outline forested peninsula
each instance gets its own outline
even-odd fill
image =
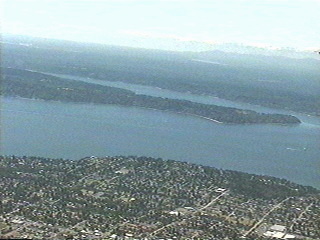
[[[137,94],[128,90],[112,87],[104,86],[76,81],[67,80],[41,73],[25,70],[9,68],[1,68],[1,80],[2,82],[1,95],[27,98],[70,102],[93,103],[100,104],[114,104],[124,106],[148,108],[152,109],[196,116],[221,123],[244,124],[297,124],[302,122],[299,119],[291,115],[258,113],[254,111],[198,103],[185,100],[170,99]]]
[[[84,43],[53,39],[48,39],[6,34],[5,40],[2,44],[2,67],[7,67],[23,69],[32,69],[36,71],[70,75],[110,81],[149,86],[185,93],[211,96],[242,103],[247,103],[277,109],[287,110],[316,116],[320,116],[320,76],[318,59],[298,59],[275,56],[267,56],[256,54],[252,55],[220,51],[190,52],[180,52],[133,48],[90,43]]]

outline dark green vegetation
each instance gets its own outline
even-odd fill
[[[188,163],[142,157],[107,157],[103,158],[89,157],[77,161],[31,157],[1,156],[0,161],[0,212],[0,237],[23,237],[39,239],[63,239],[69,237],[91,239],[95,238],[104,239],[127,236],[131,239],[158,239],[162,238],[167,239],[237,239],[244,235],[249,239],[265,239],[260,231],[254,231],[260,227],[279,224],[287,227],[289,233],[305,238],[316,239],[320,237],[320,204],[319,191],[311,187],[306,187],[281,179],[213,168]],[[249,230],[254,226],[254,230]]]
[[[201,117],[225,123],[235,123],[239,124],[250,123],[294,124],[301,123],[299,119],[293,116],[278,114],[265,114],[247,110],[197,103],[185,100],[179,100],[156,97],[135,94],[134,92],[118,88],[104,86],[76,81],[70,81],[44,74],[29,71],[7,68],[2,70],[2,77],[3,81],[2,88],[3,94],[7,96],[16,96],[30,98],[49,100],[56,100],[70,102],[81,102],[105,104],[116,104],[126,106],[130,106],[141,107],[187,114]]]
[[[195,53],[184,53],[105,46],[97,44],[81,43],[16,36],[5,36],[4,39],[7,43],[2,44],[2,66],[23,69],[31,69],[44,72],[62,73],[111,81],[119,81],[154,86],[177,91],[211,95],[231,100],[244,102],[276,108],[286,109],[320,116],[320,61],[315,59],[294,59],[279,57],[226,53],[218,51]],[[193,60],[197,59],[215,62],[211,64]]]

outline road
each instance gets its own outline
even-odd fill
[[[290,227],[289,226],[288,231],[292,231],[292,229],[295,223],[301,219],[302,217],[309,209],[313,204],[314,203],[312,203],[308,205],[303,212],[301,212],[299,216],[295,219],[294,220]]]
[[[285,199],[271,208],[257,223],[244,234],[241,238],[244,238],[257,228],[264,220],[268,215],[269,215],[275,210],[280,207],[283,203],[287,201],[291,198],[293,197],[289,197]]]
[[[186,219],[185,219],[181,221],[176,221],[166,225],[150,233],[150,236],[153,236],[160,232],[166,228],[170,227],[174,225],[181,224],[185,223],[186,221],[192,219],[196,213],[198,213],[206,209],[212,205],[215,202],[223,196],[229,192],[229,190],[227,190],[215,198],[213,199],[207,204],[200,208],[196,211],[190,213],[190,215],[194,215]]]

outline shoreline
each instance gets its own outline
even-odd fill
[[[267,125],[286,126],[292,126],[299,125],[303,122],[298,118],[300,121],[300,123],[243,123],[223,122],[207,117],[195,114],[168,110],[164,110],[153,108],[138,106],[133,105],[131,106],[127,105],[115,104],[95,103],[91,102],[72,102],[56,100],[46,100],[38,98],[28,98],[16,96],[12,96],[0,95],[0,99],[2,97],[6,98],[21,99],[26,100],[37,101],[52,102],[68,104],[68,103],[75,104],[89,104],[105,106],[107,105],[114,106],[122,107],[135,108],[150,110],[156,111],[167,112],[167,113],[183,115],[190,116],[203,119],[209,121],[219,124],[232,125]]]
[[[89,77],[90,80],[96,81],[107,82],[116,83],[118,82],[124,84],[134,85],[136,86],[157,88],[158,90],[162,90],[185,94],[190,94],[196,96],[202,96],[215,98],[219,100],[226,101],[228,101],[235,104],[243,104],[248,105],[248,108],[245,107],[240,109],[242,109],[256,111],[258,110],[254,110],[250,109],[250,106],[255,107],[260,107],[265,108],[276,111],[287,111],[288,113],[284,115],[290,115],[290,114],[294,116],[297,114],[302,114],[311,117],[315,117],[320,119],[320,114],[313,114],[309,112],[297,111],[279,107],[277,108],[272,107],[267,104],[257,104],[244,101],[236,101],[231,98],[224,98],[204,93],[201,94],[188,91],[181,91],[174,89],[168,88],[158,87],[151,85],[146,85],[133,83],[129,83],[124,81],[120,81],[104,80],[96,78]],[[67,78],[70,80],[76,81],[80,81],[90,83],[85,80],[75,79],[72,77],[81,78],[85,78],[87,77],[60,73],[42,72],[34,70],[25,69],[25,70],[49,75],[63,79]],[[117,86],[115,87],[131,91],[135,91],[133,90]],[[110,85],[98,83],[93,83],[104,86],[108,86]],[[67,75],[65,76],[58,76],[60,75]],[[231,106],[223,106],[224,107],[229,107]],[[239,108],[237,107],[231,107],[233,108]],[[212,105],[216,105],[216,104],[210,104]],[[217,106],[221,106],[223,105],[217,105]],[[147,96],[151,96],[153,95],[149,95]],[[198,102],[196,103],[200,103],[202,102]],[[143,94],[146,95],[148,94]]]
[[[215,132],[220,133],[218,132],[226,131],[231,133],[239,129],[241,133],[256,131],[256,130],[260,132],[260,129],[268,129],[268,132],[279,131],[284,132],[284,133],[288,131],[292,132],[296,132],[295,128],[296,129],[300,129],[304,131],[303,132],[307,133],[311,133],[313,130],[300,125],[301,126],[292,126],[294,127],[287,126],[285,127],[273,125],[255,125],[251,126],[247,125],[225,124],[227,125],[217,124],[212,124],[198,121],[196,118],[185,118],[184,119],[182,115],[180,121],[179,119],[180,117],[171,113],[167,114],[157,113],[153,113],[149,111],[146,111],[143,109],[136,108],[131,110],[128,108],[123,108],[123,106],[104,106],[101,104],[89,104],[79,105],[79,103],[72,103],[69,105],[65,105],[65,102],[52,101],[48,101],[40,100],[40,103],[38,99],[20,98],[9,97],[7,98],[2,98],[3,100],[4,106],[2,114],[9,116],[14,116],[18,119],[20,114],[16,113],[15,115],[12,115],[8,112],[4,112],[7,110],[11,110],[15,111],[15,109],[21,110],[25,111],[30,109],[34,111],[39,103],[42,109],[58,109],[61,107],[67,109],[66,106],[70,106],[70,109],[75,109],[70,112],[71,115],[67,116],[76,119],[80,117],[87,118],[86,113],[91,111],[92,110],[100,112],[101,110],[102,114],[90,115],[94,121],[92,121],[92,124],[96,124],[95,121],[107,121],[108,124],[117,124],[117,122],[112,120],[111,122],[107,119],[113,115],[108,115],[108,112],[118,111],[122,112],[121,118],[125,118],[130,119],[131,113],[144,115],[148,116],[148,112],[149,112],[150,116],[154,116],[159,119],[160,127],[156,128],[159,125],[156,119],[156,125],[150,123],[146,124],[146,126],[158,129],[157,132],[162,131],[162,128],[165,128],[165,133],[175,131],[175,130],[170,128],[175,126],[179,126],[179,121],[184,122],[186,121],[186,126],[193,126],[189,124],[199,125],[204,127],[198,128],[202,131],[208,131],[205,129],[215,129]],[[96,154],[99,156],[110,155],[118,154],[122,154],[116,149],[111,148],[113,152],[109,152],[110,149],[105,151],[101,151],[95,147],[86,149],[82,152],[85,155],[70,152],[66,150],[63,154],[57,156],[54,149],[52,151],[50,144],[42,144],[46,147],[48,147],[48,150],[37,150],[39,156],[46,156],[55,157],[53,156],[60,157],[65,157],[73,159],[76,159],[86,155],[86,151],[89,155],[91,152]],[[176,154],[167,154],[165,150],[156,150],[157,147],[153,145],[150,148],[149,145],[147,150],[138,151],[134,148],[130,148],[122,147],[119,149],[125,149],[126,153],[131,155],[131,151],[138,153],[132,153],[132,154],[145,155],[154,157],[161,156],[165,158],[171,159],[184,160],[191,161],[188,156],[185,152],[185,150]],[[220,163],[223,167],[221,160],[218,160],[216,164],[212,157],[217,155],[208,145],[204,149],[209,152],[209,148],[211,155],[200,153],[195,155],[197,159],[196,163],[198,164],[201,163],[208,166],[215,166]],[[283,148],[279,147],[279,151],[284,154],[289,157],[297,155],[299,153],[292,153],[284,148],[295,146],[298,144],[292,144],[289,142],[284,141]],[[250,166],[245,172],[266,175],[281,177],[284,177],[284,175],[278,175],[278,173],[271,172],[265,171],[260,172],[261,168],[257,173],[257,171],[251,172]],[[65,122],[70,122],[64,116],[60,114],[60,111],[53,111],[54,117],[51,117],[51,119],[56,119],[54,118],[60,119]],[[307,157],[311,156],[310,160],[311,160],[313,166],[315,160],[313,152],[316,153],[314,150],[313,145],[310,145],[310,149],[313,155],[309,155],[309,151],[301,153]],[[144,126],[144,124],[140,125],[141,121],[137,122],[135,119],[132,123],[137,124],[141,132],[147,132],[147,136],[149,136],[149,133],[154,132],[154,130],[145,130],[142,128],[140,129],[141,126]],[[41,116],[42,114],[50,113],[49,111],[41,111],[36,113],[36,119],[46,119],[45,115]],[[238,167],[234,167],[231,165],[228,165],[229,167],[224,166],[225,169],[230,169],[230,167],[235,170],[241,171]],[[7,154],[19,154],[15,151],[6,151]],[[218,134],[217,139],[222,138],[220,139],[226,138],[222,135]],[[77,110],[78,111],[82,109],[86,109],[83,113],[81,110],[81,114],[77,114]],[[188,133],[191,129],[187,127],[183,131]],[[240,161],[246,161],[246,158],[252,156],[249,154],[244,158]],[[303,183],[304,179],[303,178],[301,182],[300,176],[296,182]],[[229,157],[229,154],[223,154],[223,158]],[[108,141],[109,137],[105,137],[103,141]],[[297,162],[300,167],[304,164],[300,164],[300,159]],[[230,163],[234,157],[230,156]],[[25,151],[20,152],[20,155],[27,155],[22,153]],[[291,178],[290,175],[288,179],[295,179],[296,177]],[[28,119],[32,115],[26,115]],[[125,126],[127,126],[127,120],[125,120]],[[136,125],[130,125],[132,129]],[[104,144],[98,144],[98,146],[104,146]],[[175,121],[171,121],[171,118],[176,119]],[[213,121],[208,119],[203,119],[207,121]],[[201,145],[198,142],[195,146]],[[91,125],[87,124],[88,126],[89,130]],[[314,172],[309,175],[314,176]],[[180,135],[177,135],[179,137],[176,139],[180,139]],[[215,145],[217,143],[213,142],[211,143]],[[74,147],[72,143],[69,146]],[[184,143],[178,145],[184,146]],[[281,154],[279,161],[282,159]],[[313,184],[307,184],[309,185],[316,186]],[[193,142],[195,140],[187,140]],[[311,182],[308,179],[307,183]],[[240,142],[241,140],[239,137],[238,139]],[[158,109],[153,111],[159,111]],[[62,113],[68,113],[63,111]],[[104,127],[104,124],[100,125]],[[177,132],[180,134],[180,130]],[[159,139],[157,137],[153,139]],[[199,138],[200,140],[201,143],[202,139]],[[179,148],[177,151],[181,151]],[[236,152],[233,149],[232,152]],[[36,155],[33,152],[32,155]],[[29,119],[34,119],[33,117]],[[88,121],[84,120],[86,124],[86,122]],[[112,127],[114,129],[118,129],[113,127]],[[307,167],[309,164],[307,162]],[[58,117],[62,116],[63,118]],[[250,137],[252,137],[250,133]],[[18,108],[14,107],[17,106]],[[156,147],[155,149],[152,148]],[[13,106],[13,108],[10,107]],[[70,120],[71,121],[75,120]]]

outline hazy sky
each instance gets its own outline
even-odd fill
[[[176,43],[182,43],[186,41],[197,41],[211,43],[238,43],[257,46],[290,47],[302,49],[316,49],[320,47],[320,0],[1,0],[1,32],[8,33],[26,34],[35,36],[50,37],[65,39],[135,46],[155,44],[170,49]]]

